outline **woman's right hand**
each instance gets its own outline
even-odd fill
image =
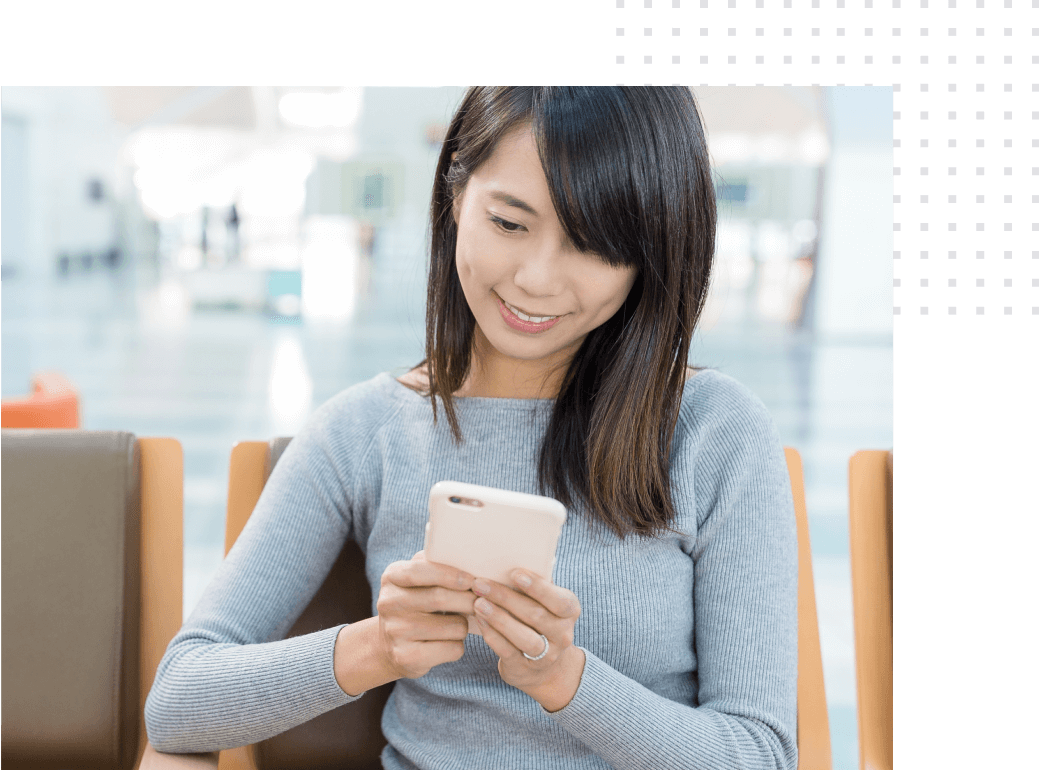
[[[474,614],[475,595],[471,591],[474,576],[455,568],[426,561],[422,550],[409,561],[394,562],[387,567],[382,576],[377,607],[379,623],[379,640],[386,662],[401,678],[419,678],[436,665],[460,659],[464,653],[464,641],[468,632],[467,615]]]

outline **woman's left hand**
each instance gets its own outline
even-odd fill
[[[534,574],[519,569],[512,574],[513,588],[485,578],[475,579],[472,590],[480,597],[475,603],[476,617],[485,641],[499,657],[498,669],[503,680],[532,696],[548,711],[557,711],[570,703],[579,685],[585,661],[583,651],[573,645],[573,630],[581,611],[580,603],[572,592]],[[546,647],[542,635],[548,640],[547,653],[538,660],[531,660],[523,655],[538,657]]]

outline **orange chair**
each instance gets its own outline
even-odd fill
[[[856,662],[860,764],[861,770],[890,770],[893,766],[893,712],[892,533],[893,496],[892,451],[872,450],[855,452],[849,463],[849,524]]]
[[[74,429],[79,427],[79,402],[78,395],[72,385],[62,374],[55,372],[40,372],[33,376],[29,396],[20,398],[4,399],[0,405],[0,425],[4,428],[67,428]]]
[[[812,565],[808,520],[806,511],[802,461],[798,452],[788,446],[785,451],[793,494],[797,522],[799,575],[798,586],[798,689],[797,734],[799,757],[799,769],[804,770],[831,770],[832,758],[828,713],[826,700]]]
[[[805,770],[830,770],[832,766],[830,738],[814,590],[801,458],[796,450],[787,447],[785,454],[793,492],[797,522],[799,575],[798,596],[798,718],[797,735],[800,757],[799,767]],[[142,770],[193,770],[254,770],[267,767],[290,767],[293,760],[301,767],[379,768],[379,764],[366,757],[328,752],[327,746],[339,739],[330,736],[317,751],[326,752],[319,758],[295,755],[287,762],[284,749],[278,754],[263,744],[173,760],[167,764],[164,758],[177,755],[160,755],[149,747],[149,754],[155,764],[142,765]],[[232,450],[225,549],[229,549],[242,530],[258,499],[271,469],[289,440],[277,439],[271,442],[239,442]],[[372,692],[360,700],[337,709],[343,721],[336,731],[351,736],[346,740],[351,746],[364,745],[370,751],[372,747],[384,745],[377,717],[389,692],[387,684],[365,710],[346,711],[370,699]],[[325,584],[297,623],[303,622],[307,615],[315,612],[322,602],[332,599],[342,605],[343,592],[321,596],[339,568],[354,575],[353,579],[364,579],[364,562],[359,550],[348,544]],[[327,714],[293,730],[313,728],[310,739],[321,728],[315,724]],[[366,609],[358,605],[352,612],[364,611],[357,619],[367,618]],[[301,742],[288,740],[298,747]]]
[[[147,743],[142,710],[161,657],[182,623],[183,515],[183,463],[180,443],[170,438],[137,438],[126,432],[62,430],[3,430],[3,764],[12,768],[68,766],[126,770],[139,767]]]

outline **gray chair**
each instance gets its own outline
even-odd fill
[[[180,443],[171,439],[139,439],[127,432],[11,429],[2,431],[2,667],[3,689],[2,760],[5,768],[97,769],[128,770],[139,765],[144,748],[143,704],[163,652],[182,622],[183,469]]]

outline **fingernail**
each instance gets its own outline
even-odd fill
[[[480,613],[484,615],[490,615],[492,612],[492,608],[490,603],[484,599],[480,599],[475,602],[475,609]]]
[[[490,591],[490,585],[482,579],[476,579],[473,583],[473,591],[480,596],[488,594]]]
[[[529,587],[531,584],[531,578],[525,573],[516,571],[514,574],[514,579],[517,584],[522,587]]]

